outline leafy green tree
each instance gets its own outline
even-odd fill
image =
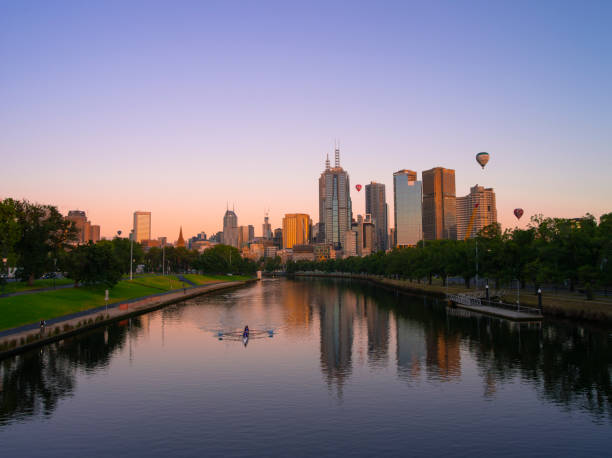
[[[20,237],[21,232],[21,228],[19,224],[17,203],[12,199],[8,198],[0,202],[0,288],[3,288],[6,282],[5,274],[7,276],[9,266],[15,265],[16,259],[16,245]]]
[[[148,272],[162,272],[163,270],[162,261],[163,263],[163,257],[162,248],[156,247],[152,247],[144,254],[144,263]]]
[[[122,273],[126,274],[130,272],[130,259],[131,243],[129,238],[125,238],[115,237],[112,241],[112,245],[114,253],[120,264]],[[136,266],[143,263],[144,259],[144,252],[142,247],[139,243],[135,242],[133,244],[133,269],[135,270]]]
[[[17,261],[18,267],[17,274],[20,279],[31,285],[35,279],[51,268],[53,264],[52,259],[57,257],[61,251],[67,247],[69,242],[74,240],[76,233],[73,223],[65,219],[54,206],[34,204],[24,200],[17,203],[17,221],[21,230],[20,238],[15,245],[15,251],[18,257]]]
[[[272,272],[278,270],[282,267],[282,262],[280,256],[276,256],[273,258],[269,258],[265,259],[264,264],[264,270],[267,272]]]
[[[121,264],[116,255],[112,242],[106,241],[102,241],[96,244],[90,242],[87,244],[77,246],[69,252],[66,261],[66,267],[69,277],[75,280],[75,287],[80,283],[85,285],[102,284],[110,288],[116,285],[123,273]]]
[[[243,263],[242,258],[238,249],[228,245],[219,244],[204,251],[194,263],[194,265],[197,269],[207,273],[236,273],[240,272]]]

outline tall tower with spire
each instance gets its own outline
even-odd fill
[[[333,168],[330,167],[328,155],[325,164],[325,169],[321,174],[319,181],[319,230],[325,234],[325,243],[330,243],[336,248],[342,248],[345,243],[345,232],[351,229],[352,211],[352,204],[350,196],[350,186],[349,175],[340,165],[340,147],[336,144],[334,149],[335,163]]]
[[[182,225],[180,228],[179,236],[176,245],[178,247],[185,247],[185,241],[183,237],[182,229]]]

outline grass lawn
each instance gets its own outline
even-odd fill
[[[244,281],[254,278],[246,275],[234,275],[230,276],[224,275],[211,275],[189,274],[185,274],[184,277],[189,280],[198,285],[222,281]]]
[[[0,294],[17,292],[31,290],[53,287],[53,279],[39,279],[34,281],[34,284],[31,286],[26,283],[28,282],[7,282],[4,286],[4,288],[0,287]],[[60,279],[55,279],[55,285],[57,286],[61,285],[72,284],[73,280],[65,278]]]
[[[42,319],[49,319],[91,308],[104,305],[104,294],[105,288],[100,286],[77,287],[10,297],[0,298],[0,330],[7,329],[26,324],[38,322]],[[120,281],[110,292],[110,303],[158,293],[160,289],[135,284],[125,281]]]
[[[182,283],[176,276],[172,275],[163,276],[160,275],[152,276],[135,277],[131,282],[128,280],[123,280],[129,283],[131,283],[157,289],[159,290],[157,292],[167,291],[182,288]]]
[[[0,298],[0,330],[8,329],[26,324],[38,322],[43,319],[48,319],[104,305],[105,286],[82,286],[77,288],[68,288],[9,297]],[[162,276],[156,275],[135,278],[131,281],[122,279],[109,293],[111,303],[159,293],[182,288],[182,283],[175,275]],[[216,276],[190,275],[184,276],[197,284],[203,284],[222,281],[239,281],[251,278],[247,276],[228,276],[222,275]],[[45,282],[51,280],[40,280]]]

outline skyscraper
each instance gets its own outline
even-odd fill
[[[132,215],[134,216],[133,229],[133,240],[139,244],[142,240],[151,240],[151,212],[137,211]]]
[[[421,181],[417,181],[417,173],[409,170],[401,170],[393,174],[394,200],[394,223],[393,240],[394,246],[415,246],[422,238],[422,185]]]
[[[96,243],[101,240],[100,239],[100,226],[98,225],[90,225],[90,239],[92,242]]]
[[[330,243],[336,248],[342,248],[346,231],[351,229],[352,211],[352,207],[350,195],[350,186],[348,173],[341,168],[340,163],[340,152],[338,146],[335,149],[335,164],[333,168],[330,167],[329,158],[327,158],[325,169],[322,173],[319,179],[319,223],[322,223],[324,227],[319,228],[325,232],[325,243]]]
[[[74,223],[74,227],[77,229],[76,242],[78,244],[83,243],[87,243],[90,239],[91,233],[90,235],[91,225],[87,219],[85,211],[77,210],[70,210],[66,219]]]
[[[357,256],[367,256],[376,250],[376,237],[375,226],[369,214],[365,214],[365,218],[358,214],[357,224],[353,226],[357,233]]]
[[[254,238],[254,226],[249,225],[247,226],[240,226],[237,228],[238,236],[238,247],[241,248],[248,245],[249,243],[253,242]]]
[[[264,218],[264,222],[262,225],[262,238],[266,240],[268,240],[272,238],[272,233],[271,226],[269,222],[269,217],[267,211]]]
[[[485,227],[491,224],[497,223],[497,216],[495,192],[492,188],[486,188],[477,185],[469,189],[470,193],[466,196],[457,198],[457,239],[462,240],[465,238],[472,212],[477,204],[475,217],[472,230],[468,237],[473,238]]]
[[[223,218],[223,244],[238,247],[238,242],[239,236],[238,231],[237,216],[233,209],[231,212],[228,207]]]
[[[439,167],[422,172],[423,182],[423,234],[425,240],[448,239],[456,240],[457,236],[456,205],[455,182],[455,171],[451,169],[447,169]]]
[[[308,244],[310,240],[310,231],[311,221],[309,215],[305,214],[286,214],[283,220],[283,248],[293,248],[294,245],[301,245]]]
[[[388,247],[388,206],[386,202],[386,194],[385,185],[381,183],[372,182],[365,186],[366,214],[371,215],[371,220],[374,225],[376,234],[376,243],[374,249],[376,251],[385,251]]]

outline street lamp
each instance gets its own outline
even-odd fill
[[[6,271],[6,277],[8,277],[7,262],[8,260],[5,256],[2,260],[4,268],[2,273],[4,276],[4,271]],[[2,277],[2,293],[4,293],[5,287],[5,283],[7,282],[7,278]]]
[[[134,233],[133,229],[130,233],[130,282],[133,278],[133,237]]]

